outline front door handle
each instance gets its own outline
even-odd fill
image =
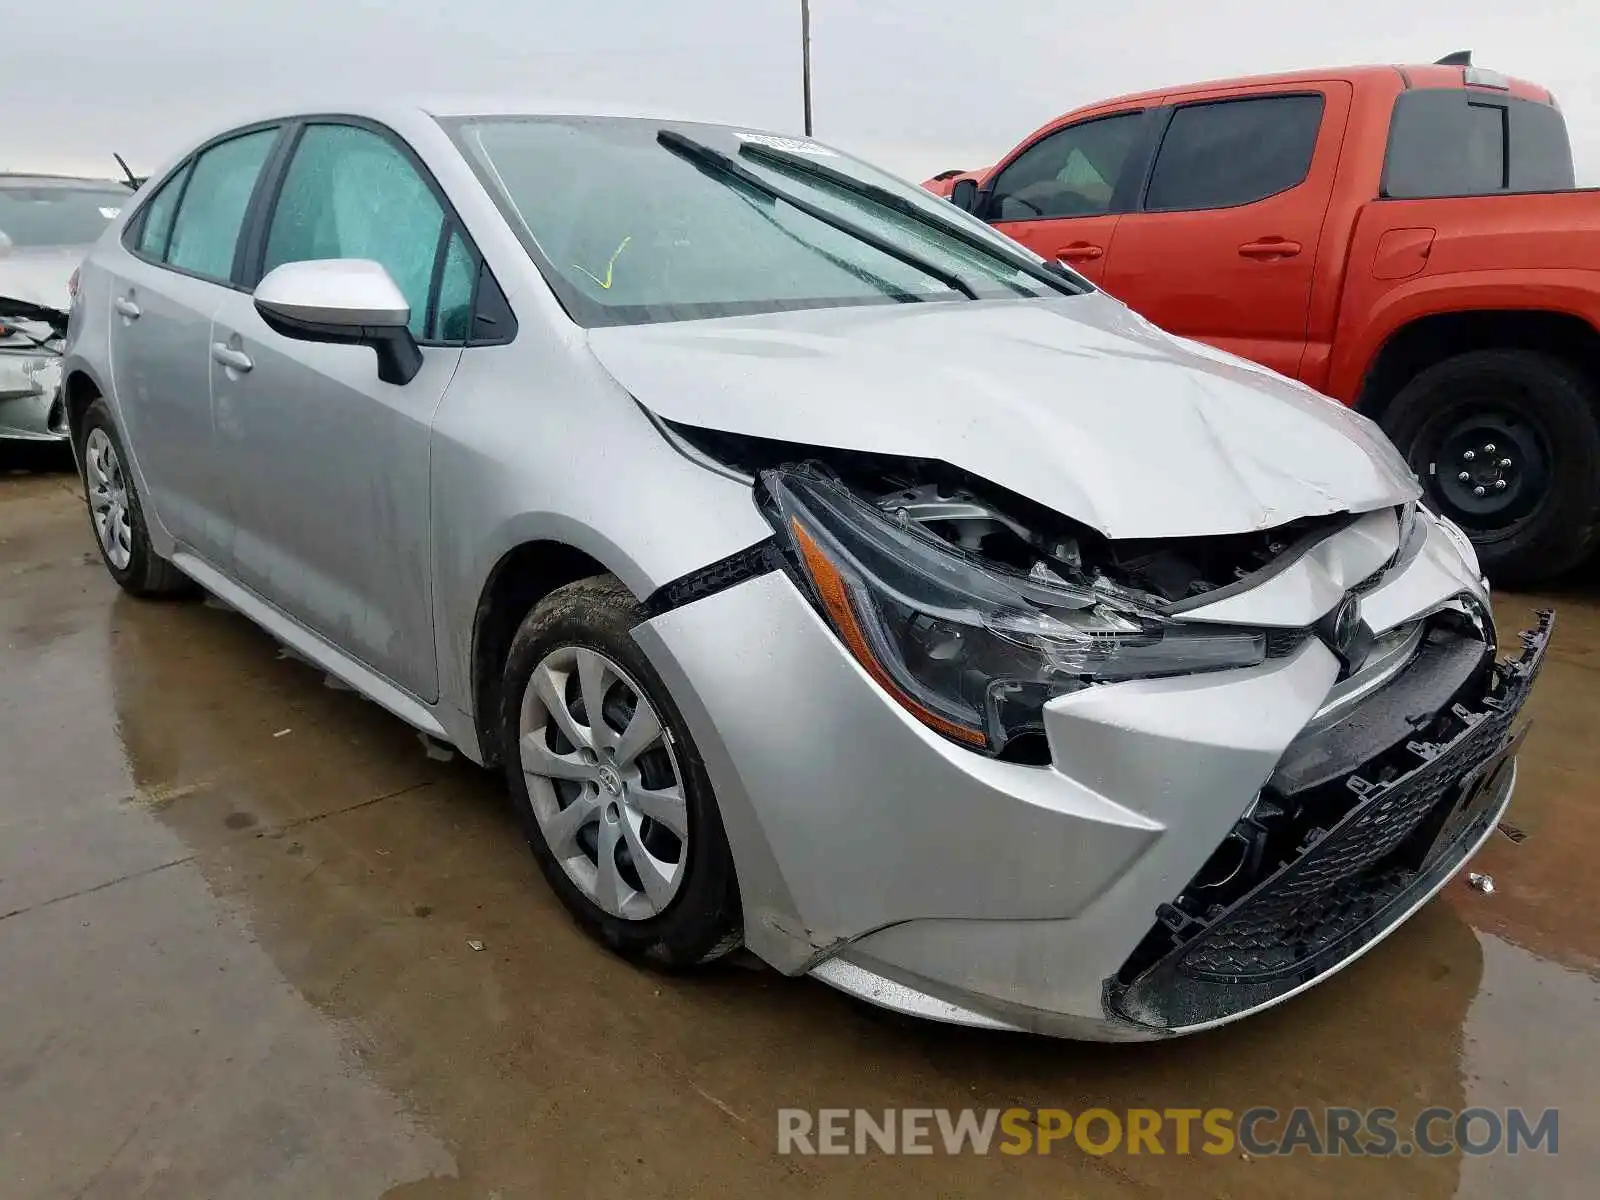
[[[233,348],[222,342],[214,342],[212,348],[212,356],[216,362],[235,371],[242,373],[250,371],[253,367],[253,363],[249,356],[241,350]]]
[[[1098,260],[1103,257],[1104,251],[1100,246],[1085,242],[1076,242],[1068,245],[1060,249],[1057,253],[1058,260],[1066,262],[1077,262]]]
[[[140,306],[130,297],[116,297],[114,301],[114,307],[119,314],[131,321],[139,318],[143,314]]]
[[[1293,257],[1301,253],[1302,247],[1300,243],[1280,237],[1266,237],[1240,245],[1238,249],[1239,256],[1260,260],[1269,260]]]

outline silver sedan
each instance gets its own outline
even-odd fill
[[[84,263],[65,355],[67,413],[107,569],[135,595],[207,589],[407,723],[504,772],[539,869],[579,923],[616,952],[664,967],[689,967],[743,947],[786,975],[809,974],[874,1003],[947,1021],[1103,1039],[1153,1038],[1215,1026],[1286,999],[1357,958],[1435,893],[1488,836],[1513,790],[1517,718],[1548,641],[1548,617],[1501,663],[1485,585],[1468,541],[1418,503],[1418,484],[1373,424],[1303,387],[1220,352],[1167,336],[1060,265],[1042,260],[943,202],[824,144],[746,128],[638,118],[374,106],[356,113],[283,115],[218,134],[153,177]]]

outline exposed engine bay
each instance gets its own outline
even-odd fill
[[[1355,520],[1351,513],[1301,519],[1262,531],[1201,537],[1114,541],[1087,526],[943,462],[818,448],[671,424],[671,432],[717,462],[752,476],[777,466],[805,464],[832,475],[901,523],[914,525],[983,562],[1026,575],[1040,583],[1064,583],[1119,595],[1165,609],[1233,585],[1282,560],[1285,555],[1329,536]]]

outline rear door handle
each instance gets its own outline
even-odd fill
[[[136,320],[143,314],[139,305],[130,297],[116,297],[114,301],[114,307],[119,314],[130,320]]]
[[[1102,247],[1085,242],[1076,242],[1062,248],[1057,253],[1058,260],[1069,262],[1091,261],[1103,258],[1104,251]]]
[[[218,363],[241,373],[251,371],[253,363],[249,356],[241,350],[235,349],[222,342],[214,342],[212,348],[212,357]]]
[[[1301,253],[1302,247],[1300,243],[1280,237],[1266,237],[1240,245],[1237,252],[1243,257],[1264,260],[1293,257]]]

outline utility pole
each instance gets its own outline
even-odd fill
[[[810,26],[810,0],[800,0],[801,25],[804,123],[805,136],[810,137],[813,131],[811,87]]]

